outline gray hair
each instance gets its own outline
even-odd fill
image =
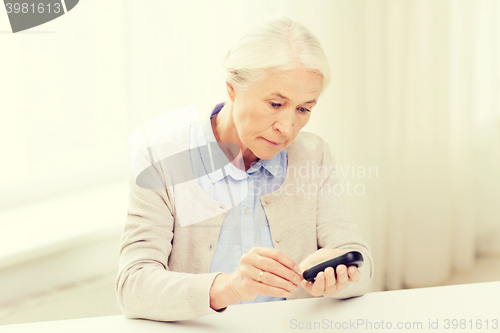
[[[279,16],[267,20],[249,29],[230,49],[223,64],[226,71],[226,81],[241,90],[262,79],[266,74],[300,68],[316,72],[323,76],[323,82],[322,93],[329,83],[331,78],[330,68],[322,46],[313,34],[303,25],[287,16]]]

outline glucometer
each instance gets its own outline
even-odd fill
[[[336,267],[343,264],[347,267],[352,266],[361,267],[363,263],[363,257],[361,253],[357,251],[351,251],[339,256],[334,257],[321,262],[309,268],[303,272],[303,278],[307,281],[314,282],[316,275],[320,272],[324,271],[328,267],[332,267],[336,277]]]

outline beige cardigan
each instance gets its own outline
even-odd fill
[[[195,208],[181,208],[195,215],[196,211],[211,212],[213,217],[197,223],[181,226],[176,218],[178,214],[175,202],[182,192],[171,187],[161,190],[145,189],[137,186],[133,175],[130,180],[130,202],[121,240],[119,259],[119,271],[115,283],[115,289],[119,304],[125,316],[129,318],[142,318],[162,321],[185,320],[218,313],[210,308],[209,292],[214,279],[220,273],[208,273],[223,220],[228,212],[224,204],[213,200],[204,193],[194,180],[188,183],[191,188],[190,201],[195,203]],[[259,197],[268,219],[274,247],[288,255],[298,264],[307,256],[320,248],[343,248],[360,251],[364,258],[364,264],[360,269],[362,278],[357,282],[349,282],[343,290],[329,297],[345,298],[363,295],[367,291],[373,275],[373,262],[369,247],[362,239],[358,229],[351,219],[340,197],[334,194],[333,186],[339,182],[334,169],[334,160],[327,142],[315,134],[302,131],[288,148],[288,170],[283,184],[277,191]],[[288,299],[313,297],[300,286]],[[188,133],[179,137],[178,147],[188,147]],[[325,189],[329,187],[331,191],[315,191],[314,184]],[[160,174],[169,170],[157,170]],[[320,165],[328,168],[318,169]]]

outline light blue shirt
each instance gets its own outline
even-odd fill
[[[236,205],[229,210],[223,222],[218,241],[210,268],[210,272],[216,272],[231,273],[235,271],[239,264],[241,256],[254,247],[274,247],[267,218],[264,210],[260,201],[260,196],[273,192],[281,186],[286,176],[287,164],[287,153],[285,148],[270,159],[265,160],[261,159],[246,171],[240,169],[229,162],[224,169],[226,176],[225,180],[221,169],[205,175],[212,168],[206,167],[211,161],[198,149],[190,149],[193,172],[200,186],[208,196],[217,201],[222,202],[231,207],[233,201]],[[220,111],[223,105],[222,103],[216,106],[209,118],[204,120],[201,131],[192,125],[190,129],[190,147],[198,147],[206,145],[206,141],[217,142],[213,133],[210,119]],[[286,298],[273,297],[265,295],[259,295],[255,300],[242,302],[236,304],[283,300]]]

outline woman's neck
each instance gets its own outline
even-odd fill
[[[225,145],[219,145],[229,160],[236,166],[242,170],[247,171],[253,163],[257,162],[259,159],[251,150],[242,144],[233,121],[233,106],[232,102],[227,102],[219,112],[219,113],[211,118],[212,129],[217,142],[226,142],[238,145],[241,155],[235,156],[227,146],[223,147]],[[243,164],[241,160],[243,155]]]

